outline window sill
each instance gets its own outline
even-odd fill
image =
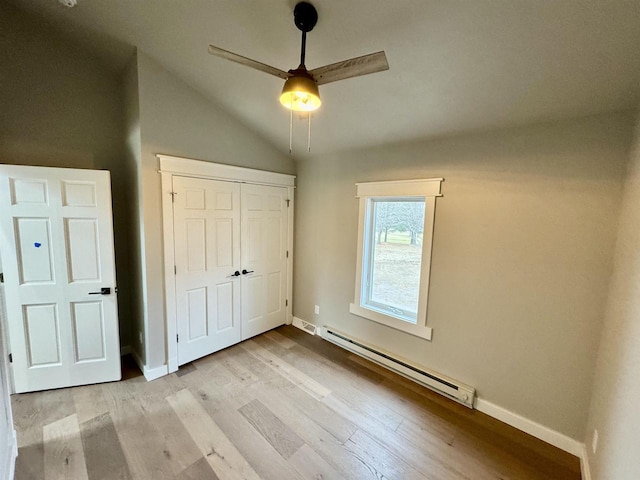
[[[428,340],[432,340],[432,329],[427,326],[422,326],[410,323],[374,310],[369,309],[353,303],[350,303],[349,310],[351,314],[367,319],[424,339]]]

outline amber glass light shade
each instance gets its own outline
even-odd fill
[[[292,71],[293,75],[285,82],[280,99],[281,104],[287,108],[296,111],[313,111],[319,108],[321,104],[318,87],[316,83],[310,75],[304,70],[298,70]]]

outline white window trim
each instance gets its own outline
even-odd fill
[[[357,259],[354,301],[350,305],[350,313],[428,340],[432,339],[432,329],[427,326],[427,313],[433,237],[436,197],[442,196],[441,191],[442,178],[429,179],[357,183],[357,198],[359,198],[359,213]],[[363,306],[362,301],[364,255],[366,252],[368,240],[365,236],[365,223],[367,219],[367,206],[371,198],[392,196],[403,197],[425,197],[425,213],[419,293],[417,320],[416,325]]]

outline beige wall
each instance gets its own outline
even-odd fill
[[[142,295],[140,299],[146,307],[146,364],[150,369],[166,363],[165,340],[164,281],[160,176],[157,172],[159,166],[155,154],[160,153],[285,173],[295,173],[295,163],[210,101],[191,88],[144,53],[138,52],[138,72],[141,145],[142,218],[144,226],[142,244],[144,260]]]
[[[93,56],[49,26],[3,2],[0,6],[0,135],[0,163],[75,168],[106,169],[111,171],[113,202],[121,344],[129,344],[129,304],[127,220],[126,210],[127,192],[122,166],[122,93],[118,75],[108,70]]]
[[[640,397],[640,120],[637,125],[635,143],[625,182],[614,264],[614,272],[611,283],[602,338],[600,346],[588,425],[586,442],[590,460],[592,479],[597,480],[634,480],[640,478],[640,409],[638,405]],[[597,454],[593,454],[591,444],[595,428],[599,437]]]
[[[328,324],[476,387],[480,397],[576,439],[583,440],[591,389],[591,383],[612,261],[623,176],[632,134],[631,115],[619,114],[430,141],[398,144],[317,157],[299,162],[296,214],[294,293],[294,315],[322,326]],[[428,322],[435,332],[430,342],[349,314],[348,308],[354,294],[358,209],[354,186],[357,181],[444,177],[443,197],[437,200]],[[320,316],[314,315],[313,304],[320,305]]]
[[[146,355],[144,338],[140,339],[138,332],[146,332],[144,322],[146,318],[142,292],[144,264],[141,245],[143,232],[142,221],[142,205],[139,200],[141,189],[141,176],[140,172],[141,158],[141,142],[137,58],[135,53],[131,58],[122,75],[122,83],[124,95],[124,116],[125,162],[126,182],[129,201],[127,207],[127,216],[129,221],[128,238],[130,249],[129,255],[130,263],[129,270],[130,276],[131,316],[130,332],[132,348],[144,363]]]

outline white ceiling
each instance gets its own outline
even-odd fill
[[[314,153],[494,128],[638,107],[640,103],[640,1],[622,0],[313,0],[320,16],[317,26],[307,37],[307,64],[310,68],[385,49],[391,70],[320,87],[323,105],[312,121],[312,149]],[[206,47],[210,43],[286,70],[298,66],[300,33],[293,24],[293,0],[79,0],[75,8],[64,7],[55,0],[15,0],[18,4],[95,50],[114,68],[122,68],[136,46],[238,118],[284,152],[288,151],[288,114],[278,102],[282,80],[209,55]],[[306,141],[306,121],[295,119],[296,155]]]

